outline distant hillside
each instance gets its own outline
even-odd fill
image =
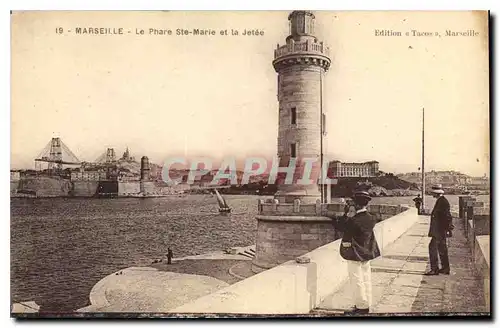
[[[419,192],[418,184],[403,180],[391,173],[388,173],[381,176],[368,178],[356,177],[347,177],[338,179],[338,184],[332,187],[332,196],[337,197],[347,197],[351,196],[353,190],[361,188],[365,189],[370,192],[373,196],[396,196],[413,195]],[[273,184],[268,184],[269,174],[265,173],[257,176],[252,176],[247,184],[241,186],[243,171],[236,171],[238,185],[226,189],[222,192],[229,194],[247,193],[274,194],[277,190],[277,186]],[[169,176],[172,180],[181,178],[185,184],[189,173],[189,169],[169,169]],[[210,183],[217,174],[217,170],[212,170],[211,172],[197,178],[195,184]],[[126,168],[132,172],[136,171],[139,175],[140,163],[125,163],[120,166]],[[161,179],[161,167],[157,165],[150,163],[152,175]],[[229,179],[221,179],[218,185],[230,185]]]
[[[434,171],[432,170],[425,173],[425,179],[427,184],[439,183],[444,185],[469,184],[474,178],[460,172],[454,171]],[[396,175],[401,179],[409,182],[416,183],[420,183],[422,179],[421,172],[410,172],[408,173],[403,173]]]
[[[393,175],[389,173],[384,176],[370,178],[370,181],[374,184],[390,190],[393,189],[409,189],[418,190],[418,184],[416,183],[409,182],[398,178],[398,177]]]
[[[118,162],[117,160],[117,166],[118,170],[124,172],[122,171],[128,172],[132,175],[139,176],[140,174],[141,164],[140,162],[119,160]],[[162,169],[162,167],[156,164],[152,163],[150,163],[150,172],[152,177],[158,177],[159,181],[161,179]]]
[[[353,190],[362,189],[367,191],[374,196],[389,196],[410,195],[415,194],[418,190],[418,184],[412,183],[402,180],[392,174],[388,174],[384,176],[367,178],[353,177],[338,178],[338,184],[332,188],[332,197],[351,197]]]
[[[117,166],[120,171],[125,170],[123,171],[127,171],[135,175],[139,175],[140,173],[141,164],[138,162],[133,162],[120,160],[118,161],[117,162]]]

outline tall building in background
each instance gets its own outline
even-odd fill
[[[336,160],[330,162],[329,165],[331,172],[332,176],[337,177],[376,177],[379,173],[379,161],[373,161],[357,163],[344,163]]]

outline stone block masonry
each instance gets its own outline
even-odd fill
[[[320,138],[321,128],[320,83],[323,67],[301,65],[287,68],[280,71],[280,83],[278,92],[280,104],[279,111],[278,152],[280,159],[280,167],[286,167],[292,157],[299,158],[296,168],[296,172],[302,172],[304,168],[301,158],[315,158],[320,162],[321,146]],[[288,185],[283,184],[278,187],[281,194],[292,194],[303,191],[304,195],[312,195],[311,202],[315,201],[314,197],[319,195],[319,190],[317,184],[304,185],[292,184]],[[281,202],[294,201],[289,197],[283,197]],[[292,120],[292,115],[296,117],[295,121]]]
[[[151,181],[140,181],[139,184],[140,193],[144,195],[151,195],[156,193],[157,192],[155,182]]]
[[[23,192],[30,191],[35,192],[37,197],[55,197],[68,196],[72,189],[72,185],[70,181],[63,179],[59,177],[32,177],[19,180],[18,192]]]
[[[75,197],[92,197],[96,195],[98,190],[99,182],[97,181],[74,181],[72,182],[73,188],[71,192],[71,195]]]
[[[12,181],[11,179],[10,184],[10,194],[11,196],[16,194],[19,187],[20,182],[18,181],[20,180]]]
[[[485,305],[488,311],[490,311],[491,305],[490,291],[491,289],[491,281],[490,274],[491,276],[490,255],[490,236],[484,235],[482,236],[477,236],[476,238],[474,252],[474,261],[476,273],[482,280],[483,284],[484,295],[484,299]]]
[[[480,236],[489,235],[490,233],[491,210],[489,206],[483,202],[478,201],[474,198],[468,196],[459,198],[459,219],[465,231],[469,245],[472,251],[474,251],[477,240],[476,236]]]
[[[488,207],[474,207],[473,210],[473,218],[474,234],[475,236],[484,235],[489,235],[490,233],[490,208]]]
[[[322,144],[323,85],[324,75],[332,62],[328,56],[328,48],[314,36],[314,16],[311,12],[303,11],[294,11],[289,15],[290,27],[290,34],[286,39],[286,45],[276,48],[273,66],[278,74],[278,81],[277,96],[279,104],[279,121],[277,147],[280,167],[287,167],[292,159],[298,160],[295,171],[300,176],[305,167],[302,159],[307,158],[321,162]],[[281,202],[292,203],[296,198],[308,203],[313,203],[322,196],[316,183],[307,185],[278,183],[277,199]]]
[[[256,257],[253,262],[252,271],[259,272],[271,268],[289,260],[304,254],[323,245],[335,241],[335,232],[330,218],[318,216],[259,216],[258,221],[256,252]]]
[[[256,254],[253,263],[252,270],[257,273],[276,266],[336,240],[340,235],[334,228],[331,219],[344,214],[344,204],[338,204],[302,204],[300,200],[296,199],[293,204],[267,203],[260,201],[258,205],[259,211],[257,227]],[[380,222],[408,209],[398,205],[369,205],[368,210]]]
[[[130,195],[135,195],[140,193],[140,185],[139,181],[132,181],[128,182],[119,182],[118,185],[118,194],[119,196]]]

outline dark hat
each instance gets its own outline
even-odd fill
[[[368,200],[368,201],[371,200],[371,197],[367,191],[356,191],[354,194],[354,199],[359,198],[364,198]]]

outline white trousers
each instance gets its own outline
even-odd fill
[[[357,308],[361,309],[365,309],[371,307],[372,303],[372,295],[371,272],[371,268],[370,261],[361,262],[357,261],[347,261],[349,274],[350,286],[352,293],[354,304]]]

